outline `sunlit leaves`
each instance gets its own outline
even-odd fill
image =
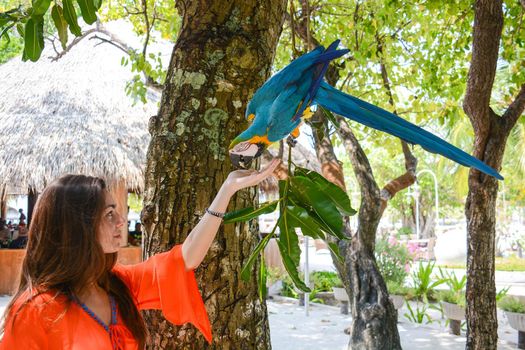
[[[228,213],[225,218],[227,223],[250,220],[262,214],[274,211],[279,202],[279,218],[272,232],[262,239],[250,256],[241,273],[243,279],[248,281],[256,259],[261,253],[278,226],[280,234],[276,239],[284,265],[287,271],[297,288],[305,292],[310,291],[299,276],[298,269],[301,254],[297,229],[301,230],[302,234],[317,239],[325,239],[327,234],[343,240],[348,238],[343,234],[343,215],[355,215],[355,210],[351,207],[349,198],[343,190],[329,182],[319,174],[296,166],[293,176],[284,181],[279,181],[279,188],[280,200],[273,202],[265,203],[256,208],[251,207]],[[342,259],[339,254],[337,245],[329,243],[329,248],[338,259]],[[262,266],[259,274],[264,274],[266,269]],[[259,283],[265,279],[259,276]],[[259,286],[260,291],[264,288]]]
[[[63,15],[63,11],[61,7],[58,5],[56,5],[52,7],[51,16],[56,27],[59,38],[61,44],[63,49],[65,49],[67,45],[68,37],[67,27],[68,25]]]
[[[24,55],[29,59],[34,62],[39,59],[44,46],[43,27],[43,23],[44,21],[42,16],[32,16],[27,22],[25,26],[24,37],[25,46],[24,47]]]

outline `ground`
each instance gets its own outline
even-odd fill
[[[276,299],[268,301],[268,308],[270,323],[272,348],[276,350],[345,350],[348,342],[348,336],[343,331],[351,322],[350,316],[340,314],[338,307],[329,306],[318,304],[310,304],[309,316],[305,316],[305,308],[298,306],[297,300],[288,298],[276,297]],[[440,319],[439,313],[433,311],[432,316],[437,320],[429,325],[418,325],[411,322],[402,316],[406,310],[402,309],[398,327],[403,349],[407,350],[426,349],[465,349],[465,339],[464,331],[461,337],[448,334],[445,324],[445,320]],[[498,311],[499,326],[499,344],[498,349],[516,349],[517,331],[509,327],[504,316]],[[10,299],[5,296],[0,298],[0,314],[2,314]]]

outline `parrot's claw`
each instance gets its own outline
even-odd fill
[[[297,143],[297,140],[291,136],[288,136],[287,140],[287,144],[291,147],[295,147]]]

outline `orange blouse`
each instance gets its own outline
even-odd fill
[[[3,338],[0,342],[0,350],[27,350],[40,349],[59,350],[114,349],[109,334],[95,319],[90,316],[75,302],[71,302],[66,311],[68,301],[66,296],[49,292],[38,295],[21,309],[13,324],[12,317],[24,300],[28,299],[29,293],[25,292],[15,303],[7,319]],[[192,270],[186,271],[182,255],[181,245],[177,245],[171,251],[156,255],[142,263],[128,266],[117,264],[113,270],[126,284],[134,297],[138,309],[160,309],[167,320],[174,324],[192,323],[211,344],[212,337],[210,323]],[[120,350],[138,350],[138,345],[131,333],[125,326],[117,310],[117,324],[113,326],[112,334],[119,338]]]

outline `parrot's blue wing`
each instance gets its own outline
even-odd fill
[[[278,97],[273,102],[269,110],[268,133],[268,141],[275,142],[280,140],[285,137],[300,124],[301,119],[296,120],[292,120],[295,109],[289,106],[298,106],[301,102],[304,92],[298,92],[298,89],[305,89],[305,86],[290,85],[286,89],[282,90]]]
[[[295,121],[301,117],[306,107],[311,104],[312,101],[316,94],[323,79],[329,64],[333,59],[340,57],[349,52],[350,51],[346,49],[342,50],[337,50],[337,47],[340,41],[341,40],[336,40],[321,54],[315,58],[315,68],[312,69],[312,75],[311,82],[308,82],[308,78],[305,79],[310,86],[305,97],[303,99],[301,105],[296,112],[292,120]]]
[[[270,78],[257,90],[252,98],[251,103],[257,106],[265,101],[270,101],[270,104],[279,95],[283,88],[294,82],[298,82],[302,80],[303,73],[316,61],[315,58],[324,52],[324,47],[320,46],[314,50],[303,55],[293,61]]]
[[[350,95],[344,93],[323,82],[314,100],[323,107],[345,117],[381,131],[383,131],[400,138],[411,144],[418,144],[428,151],[440,154],[462,165],[475,168],[502,181],[503,177],[498,172],[481,161],[429,132],[389,112]]]

